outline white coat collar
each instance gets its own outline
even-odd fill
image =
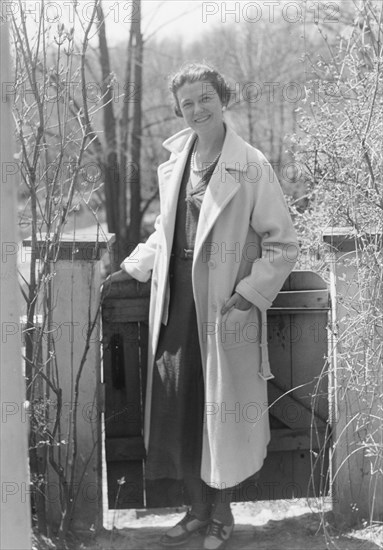
[[[224,164],[225,168],[230,170],[243,171],[247,170],[247,165],[246,142],[236,134],[234,130],[225,123],[226,133],[221,155],[220,162]],[[175,134],[163,142],[163,147],[177,156],[181,155],[187,150],[189,150],[196,136],[195,132],[191,128],[187,128]]]

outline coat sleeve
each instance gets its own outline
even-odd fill
[[[251,226],[261,240],[262,254],[259,259],[254,260],[250,274],[244,278],[237,284],[235,291],[254,304],[262,311],[268,310],[297,261],[299,247],[297,238],[284,196],[281,187],[271,166],[260,152],[256,151],[256,163],[249,162],[248,181],[254,181],[254,205],[250,221]],[[251,164],[254,164],[254,174],[251,174]],[[257,175],[261,166],[261,176]]]
[[[127,258],[124,259],[120,266],[123,270],[130,274],[132,277],[141,282],[146,282],[150,279],[154,265],[160,232],[162,231],[161,214],[156,219],[154,226],[154,231],[145,243],[140,243]],[[171,153],[169,160],[162,164],[158,168],[158,178],[165,166],[172,167],[172,161],[174,161],[176,157],[175,153]]]
[[[161,222],[160,216],[157,216],[155,223],[155,229],[146,242],[138,244],[131,254],[126,258],[123,261],[120,265],[121,268],[128,273],[135,279],[141,282],[146,282],[150,279],[154,263],[156,252]]]

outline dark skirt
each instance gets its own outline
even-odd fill
[[[170,268],[171,296],[169,311],[168,324],[162,326],[154,365],[150,433],[148,454],[146,464],[146,477],[153,480],[162,478],[183,479],[188,476],[200,477],[204,397],[204,384],[195,307],[191,280],[192,259],[184,259],[173,255]]]
[[[212,165],[196,186],[192,187],[189,177],[190,167],[191,149],[182,180],[178,199],[172,256],[169,269],[170,283],[170,299],[168,321],[167,325],[162,325],[154,363],[149,445],[146,466],[146,478],[152,480],[166,478],[181,480],[187,477],[200,477],[202,446],[204,405],[204,384],[201,354],[192,284],[192,254],[194,247],[200,209],[207,186],[216,164]],[[186,259],[183,250],[187,250],[191,253]]]

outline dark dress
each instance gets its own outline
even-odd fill
[[[199,213],[205,191],[216,164],[210,167],[198,184],[193,188],[190,182],[190,156],[181,183],[177,207],[175,230],[170,267],[170,298],[168,322],[166,326],[162,325],[154,364],[149,446],[146,464],[146,478],[151,480],[165,478],[181,480],[188,476],[200,477],[204,399],[204,383],[195,306],[192,285],[192,260]]]

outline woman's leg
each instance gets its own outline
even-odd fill
[[[191,504],[191,511],[199,520],[203,521],[210,518],[213,504],[213,497],[210,490],[211,488],[206,485],[200,478],[191,476],[186,476],[184,481]]]
[[[190,499],[192,512],[199,520],[204,520],[210,517],[226,525],[232,525],[233,517],[231,510],[231,503],[234,497],[236,487],[231,487],[226,489],[220,490],[208,486],[204,481],[199,478],[190,476],[185,478],[185,485]]]
[[[213,489],[214,500],[211,519],[203,545],[204,550],[219,550],[223,548],[233,532],[234,524],[234,519],[232,514],[230,505],[234,495],[235,487],[222,490]]]
[[[213,507],[211,517],[216,520],[226,525],[231,525],[233,522],[233,515],[231,509],[231,503],[234,497],[235,491],[235,487],[231,487],[223,490],[214,489],[214,494]]]

